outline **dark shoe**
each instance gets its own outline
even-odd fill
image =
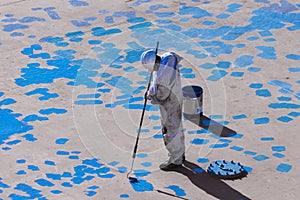
[[[166,162],[161,164],[159,167],[161,170],[168,171],[176,168],[181,166],[181,164],[177,164],[171,163],[167,161]]]
[[[185,155],[184,153],[182,157],[182,162],[184,162],[186,160]]]

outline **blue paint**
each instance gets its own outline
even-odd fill
[[[23,18],[19,20],[17,20],[21,23],[25,23],[38,22],[42,22],[47,21],[43,18],[41,18],[30,16],[28,16]]]
[[[10,146],[15,145],[23,141],[16,139],[18,140],[14,140],[7,142],[5,143]]]
[[[261,35],[263,37],[269,36],[273,36],[273,35],[270,31],[266,30],[264,31],[260,31],[258,32],[260,36]]]
[[[68,182],[67,182],[63,182],[61,185],[64,187],[68,187],[69,188],[74,186],[70,183]]]
[[[277,58],[275,48],[271,46],[256,46],[255,48],[261,51],[261,53],[257,54],[257,56],[267,60],[276,60]]]
[[[86,27],[91,25],[89,22],[85,21],[71,20],[71,22],[74,26],[79,27]]]
[[[206,80],[213,81],[217,81],[224,77],[229,73],[223,70],[217,70],[215,69],[210,72],[214,75],[212,75],[207,78],[206,79]]]
[[[138,181],[136,182],[130,182],[131,185],[136,192],[140,192],[153,191],[154,187],[153,189],[153,185],[145,180],[138,179]]]
[[[26,175],[27,174],[25,170],[19,170],[19,171],[15,173],[18,175]]]
[[[300,107],[300,105],[299,104],[287,103],[272,103],[268,105],[270,106],[269,107],[273,109],[299,109]]]
[[[275,42],[277,40],[274,38],[267,38],[263,40],[266,42]]]
[[[244,72],[233,72],[232,71],[231,76],[236,77],[242,77],[244,74]]]
[[[190,141],[191,144],[199,145],[203,145],[209,143],[209,140],[205,139],[196,138]]]
[[[252,155],[253,156],[257,154],[256,152],[250,151],[245,151],[243,152],[247,155]]]
[[[50,192],[53,194],[61,194],[63,192],[60,190],[51,190]]]
[[[239,11],[242,6],[242,5],[237,3],[233,3],[229,5],[228,4],[226,11],[229,12],[233,13]]]
[[[85,1],[81,0],[69,0],[69,2],[72,6],[77,7],[86,6],[90,5]]]
[[[67,138],[60,138],[56,139],[56,142],[55,143],[59,145],[67,144],[66,143],[70,140]]]
[[[148,118],[151,120],[159,120],[160,118],[160,116],[152,115]]]
[[[75,155],[72,155],[68,157],[70,160],[79,160],[79,157]]]
[[[247,40],[252,41],[258,40],[260,38],[256,36],[250,36],[252,37],[248,37]]]
[[[209,162],[209,159],[205,158],[200,158],[196,161],[199,163],[205,163]]]
[[[268,84],[282,88],[287,88],[288,89],[292,87],[292,84],[285,82],[277,80],[272,80],[268,82]]]
[[[29,27],[29,26],[24,24],[20,24],[16,23],[17,24],[7,24],[3,25],[3,31],[6,32],[12,32],[16,30],[23,29],[28,29]]]
[[[31,142],[35,142],[37,139],[38,138],[35,138],[33,134],[26,134],[21,137],[26,138],[24,139]]]
[[[45,165],[53,166],[57,166],[56,165],[54,161],[46,160],[44,162]]]
[[[73,175],[69,172],[62,172],[64,173],[60,176],[63,178],[71,178],[72,176]]]
[[[61,180],[61,175],[60,174],[46,173],[46,177],[49,179],[56,180]]]
[[[87,191],[86,193],[86,197],[87,196],[91,197],[97,194],[97,192],[93,191]]]
[[[159,18],[166,18],[175,16],[176,15],[172,12],[155,12],[154,14]]]
[[[103,101],[101,100],[78,100],[73,102],[75,103],[73,104],[80,105],[95,105],[98,104],[96,105],[103,104]]]
[[[244,114],[242,114],[233,116],[232,117],[233,120],[237,120],[246,118],[248,117]]]
[[[1,22],[6,23],[12,23],[17,21],[17,18],[15,18],[9,17],[11,18],[2,19]]]
[[[90,40],[87,42],[91,45],[97,44],[101,44],[102,41],[100,40]]]
[[[18,32],[14,32],[9,35],[12,37],[21,37],[25,35],[26,34]]]
[[[153,137],[153,138],[158,139],[163,138],[163,135],[161,134],[155,134]]]
[[[288,164],[282,163],[281,163],[277,166],[276,170],[280,172],[285,172],[285,173],[289,172],[292,168],[292,166]]]
[[[207,11],[202,9],[198,7],[187,6],[183,6],[183,7],[179,9],[178,14],[181,15],[192,15],[192,18],[201,19],[199,18],[209,17],[213,16],[213,14],[208,12]]]
[[[29,165],[27,166],[28,170],[35,171],[39,171],[40,170],[38,166],[33,165]]]
[[[149,9],[155,11],[153,10],[157,10],[165,8],[170,8],[168,6],[161,4],[157,4],[155,5],[151,5],[149,8]]]
[[[219,62],[216,64],[217,68],[227,69],[230,68],[231,63],[229,62],[219,61],[221,62]]]
[[[229,144],[228,143],[225,143],[221,144],[213,144],[208,147],[212,148],[224,148],[229,146]]]
[[[255,124],[268,124],[270,121],[268,117],[263,117],[261,118],[255,118],[254,121]]]
[[[33,115],[29,115],[25,117],[22,121],[27,122],[40,121],[44,121],[49,119],[46,117],[42,117],[35,114],[31,114]]]
[[[237,146],[233,146],[229,148],[236,151],[241,151],[245,149],[242,147]]]
[[[258,155],[252,158],[255,160],[260,161],[261,161],[269,159],[269,157],[264,155]]]
[[[141,17],[137,17],[133,18],[127,19],[127,22],[132,23],[138,23],[146,21],[145,20],[145,18]]]
[[[202,24],[208,26],[212,26],[216,24],[216,22],[215,21],[211,21],[205,20],[207,21],[203,21]]]
[[[26,160],[24,159],[18,159],[20,160],[16,160],[17,165],[18,164],[22,164],[26,163]]]
[[[1,101],[0,102],[0,106],[13,104],[17,102],[15,100],[11,98],[6,98],[8,99],[5,99]]]
[[[122,194],[121,193],[120,198],[129,198],[129,195],[127,194]]]
[[[274,137],[263,137],[259,140],[264,141],[274,141]]]
[[[281,152],[286,151],[286,150],[285,146],[272,146],[272,150],[277,152]]]
[[[287,123],[293,120],[293,119],[287,116],[282,116],[278,118],[277,119],[277,120],[283,122]]]
[[[13,111],[8,109],[1,109],[0,107],[0,117],[1,119],[5,119],[5,123],[0,123],[0,131],[1,129],[0,136],[0,144],[1,144],[12,135],[15,134],[19,133],[23,133],[33,129],[33,127],[21,121],[17,120],[17,118],[21,115],[13,113]]]
[[[288,71],[293,73],[298,72],[300,72],[300,67],[294,67],[292,68],[288,68]]]
[[[5,189],[6,188],[10,188],[10,186],[6,184],[1,181],[0,182],[0,188],[4,188]],[[1,179],[0,178],[0,180],[1,180]]]
[[[42,197],[41,192],[42,191],[33,188],[33,187],[23,183],[19,183],[19,185],[18,183],[14,189],[17,190],[21,191],[29,195],[29,197],[21,198],[23,197],[19,198],[18,197],[15,199],[34,199]],[[13,194],[12,196],[14,196]]]
[[[70,153],[66,151],[60,151],[62,150],[58,151],[55,153],[58,155],[69,155]]]
[[[39,112],[39,113],[44,115],[57,114],[63,114],[67,112],[67,110],[65,109],[53,108],[49,108],[47,109],[41,109]]]
[[[139,170],[134,170],[133,172],[136,177],[141,177],[148,176],[151,172],[147,170],[141,169]]]
[[[299,117],[300,116],[300,112],[291,112],[287,115],[289,116],[294,117]]]
[[[290,101],[293,99],[291,97],[281,96],[276,98],[280,101]]]
[[[76,97],[79,98],[98,98],[102,95],[100,94],[80,94]]]
[[[256,90],[256,95],[259,96],[264,97],[268,97],[272,96],[269,90],[267,89],[258,89],[260,90]]]
[[[115,23],[115,22],[112,16],[106,16],[105,18],[105,22],[110,24]]]
[[[46,11],[49,17],[53,20],[57,20],[61,19],[61,18],[55,10],[55,8],[53,7],[48,7],[43,9],[45,10],[43,11]]]
[[[152,163],[150,162],[144,162],[140,164],[144,167],[151,167],[152,165]]]
[[[292,4],[290,3],[286,0],[280,0],[280,5],[281,3],[280,7],[279,4],[275,3],[272,4],[268,7],[266,8],[277,12],[281,12],[285,13],[293,11],[298,10],[298,8]]]
[[[253,60],[254,56],[248,55],[243,55],[241,56],[235,60],[234,65],[234,67],[245,67],[250,65],[254,63]]]
[[[272,154],[274,157],[279,158],[284,158],[286,156],[284,155],[279,153],[276,153]]]
[[[139,153],[135,156],[138,158],[144,158],[148,157],[148,154],[144,153]]]
[[[41,94],[42,96],[39,97],[39,100],[43,101],[44,100],[48,100],[52,98],[57,98],[59,95],[56,93],[51,93],[47,92],[50,90],[47,88],[37,88],[33,90],[25,93],[25,95],[29,96],[37,94]]]
[[[121,174],[128,172],[128,171],[127,167],[122,166],[117,168],[119,173],[123,173]]]
[[[248,72],[257,72],[261,71],[261,68],[252,67],[248,67],[247,71],[248,69]]]
[[[300,55],[296,54],[290,54],[286,55],[287,60],[288,59],[295,60],[300,60]]]
[[[231,16],[228,14],[220,14],[215,17],[218,19],[226,19]]]
[[[176,196],[186,196],[186,194],[184,190],[178,186],[174,185],[170,185],[166,187],[164,187],[170,189],[174,191]]]

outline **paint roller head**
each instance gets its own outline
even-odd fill
[[[130,182],[130,183],[134,183],[138,182],[138,179],[134,177],[130,177],[128,178]]]

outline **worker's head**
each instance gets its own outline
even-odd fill
[[[148,50],[144,52],[143,52],[141,56],[141,62],[145,68],[149,70],[150,71],[158,71],[159,66],[161,58],[157,55],[156,54],[154,50]]]

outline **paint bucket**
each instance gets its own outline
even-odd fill
[[[185,86],[182,88],[183,96],[183,115],[187,117],[199,117],[203,115],[203,91],[202,87],[193,85],[188,85],[190,86]]]

